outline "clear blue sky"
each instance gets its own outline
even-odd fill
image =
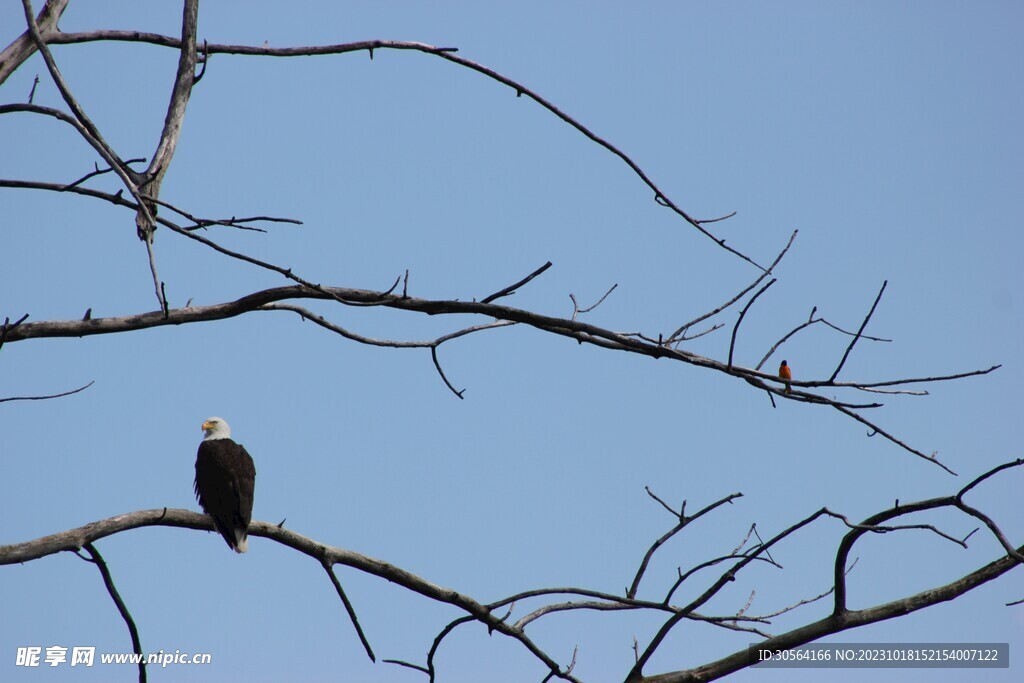
[[[533,88],[631,155],[680,206],[699,218],[739,212],[714,228],[736,247],[767,263],[799,228],[776,285],[749,312],[737,344],[737,363],[752,366],[779,337],[817,310],[835,324],[856,328],[884,279],[890,284],[867,332],[896,341],[858,344],[840,378],[868,380],[958,372],[1003,363],[991,376],[938,385],[927,398],[891,397],[873,418],[962,474],[955,479],[832,411],[786,401],[773,410],[764,393],[707,370],[589,347],[523,327],[489,331],[441,347],[445,371],[467,400],[454,399],[437,376],[427,351],[360,347],[282,312],[115,336],[9,344],[0,351],[0,396],[52,393],[97,381],[86,393],[56,401],[0,405],[0,544],[23,541],[120,513],[163,506],[193,508],[193,463],[204,417],[222,415],[257,462],[255,517],[384,560],[487,602],[527,588],[568,584],[617,593],[629,583],[647,546],[673,524],[643,488],[693,510],[735,491],[745,494],[660,550],[640,596],[659,598],[682,567],[731,551],[754,521],[767,537],[824,506],[859,519],[901,501],[951,494],[973,476],[1021,454],[1022,234],[1024,11],[1015,3],[644,2],[641,7],[579,3],[260,3],[202,5],[200,40],[290,46],[382,38],[446,45]],[[551,259],[555,266],[506,303],[553,315],[571,315],[570,293],[589,304],[616,282],[619,288],[587,320],[620,331],[669,332],[747,285],[757,274],[652,201],[651,192],[622,163],[537,106],[484,77],[425,54],[382,52],[289,60],[215,56],[194,94],[162,197],[205,217],[275,214],[305,221],[261,234],[215,231],[209,237],[325,284],[383,289],[408,268],[412,295],[436,298],[482,298]],[[215,535],[161,528],[131,531],[98,543],[140,628],[144,649],[213,653],[213,666],[150,670],[151,681],[422,681],[420,673],[367,661],[322,570],[307,558],[258,537],[237,557]],[[77,197],[2,189],[0,315],[38,320],[125,315],[155,308],[147,264],[130,213]],[[130,651],[129,637],[94,568],[67,553],[0,570],[0,680],[134,680],[135,670],[19,669],[13,663],[18,645],[95,645],[100,652]],[[151,156],[160,131],[178,54],[145,44],[94,44],[54,48],[68,83],[122,157]],[[865,607],[953,580],[1001,555],[991,537],[979,531],[966,551],[923,531],[862,541],[850,582],[852,607]],[[1009,641],[1016,662],[1024,655],[1024,606],[1024,573],[1017,571],[955,602],[840,636],[836,641]],[[772,552],[785,569],[752,567],[708,606],[708,613],[734,614],[755,590],[751,613],[771,612],[828,588],[842,525],[826,520]],[[533,638],[563,663],[579,645],[576,674],[588,681],[620,681],[632,662],[632,638],[649,639],[661,618],[589,612],[548,616],[530,627]],[[422,662],[437,631],[458,613],[341,567],[338,572],[379,656]],[[171,305],[219,303],[284,281],[159,230],[155,245]],[[94,153],[51,119],[0,116],[0,177],[67,182],[92,169]],[[438,656],[440,682],[541,680],[544,670],[521,647],[474,624],[449,637]],[[67,31],[117,27],[177,34],[179,3],[73,2],[60,25]],[[362,334],[422,340],[476,321],[322,305],[316,310]],[[748,637],[684,623],[663,646],[647,674],[694,665],[743,647]],[[811,328],[783,348],[797,378],[828,378],[848,340]],[[974,499],[1018,545],[1024,537],[1018,470],[986,485]],[[38,73],[37,104],[62,106],[38,56],[5,83],[0,102],[24,102]],[[739,672],[735,681],[880,681],[895,674],[867,671]],[[734,310],[723,329],[686,348],[724,359]],[[19,2],[0,7],[0,44],[24,30]],[[769,630],[779,633],[825,615],[824,603],[777,620]],[[964,671],[908,670],[901,681],[960,681]],[[948,513],[921,519],[963,536],[977,525]],[[1017,681],[1021,664],[971,680]]]

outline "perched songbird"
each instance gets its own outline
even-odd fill
[[[211,417],[202,424],[205,436],[199,447],[196,462],[196,473],[194,486],[197,499],[205,513],[212,517],[216,528],[231,548],[240,554],[248,550],[247,535],[252,513],[255,477],[255,467],[252,459],[243,446],[232,440],[230,427],[226,421],[217,417]]]
[[[790,381],[792,378],[791,370],[786,360],[782,360],[779,370],[779,376],[785,383],[785,393],[790,393],[791,389]]]

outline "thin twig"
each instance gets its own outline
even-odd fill
[[[109,167],[101,170],[98,165],[94,161],[94,171],[89,173],[70,183],[65,186],[65,190],[70,189],[79,185],[92,178],[109,173],[114,172],[114,169]],[[136,158],[127,160],[124,162],[126,166],[135,163],[145,162],[146,158]]]
[[[702,224],[706,224],[718,222],[726,220],[737,215],[737,211],[732,211],[730,213],[720,217],[709,219],[700,219],[695,222]]]
[[[548,261],[543,265],[521,280],[492,294],[480,301],[485,304],[490,303],[497,299],[514,294],[518,288],[526,284],[544,272],[552,266],[552,262]]]
[[[653,543],[645,554],[630,586],[626,592],[626,597],[631,599],[636,596],[640,583],[655,552],[670,539],[692,522],[720,506],[731,502],[735,499],[742,496],[742,493],[733,493],[707,506],[692,516],[686,516],[685,511],[686,502],[684,502],[677,516],[678,521],[676,525]],[[646,492],[664,507],[671,511],[670,507],[651,491],[649,487],[645,487]]]
[[[91,555],[90,562],[94,563],[100,571],[105,586],[109,594],[128,628],[132,643],[133,651],[138,657],[139,683],[147,683],[146,659],[143,655],[139,634],[134,620],[119,593],[114,583],[108,567],[100,553],[91,542],[85,542],[82,547]]]
[[[727,365],[731,369],[733,365],[733,355],[736,338],[739,327],[744,317],[749,309],[759,296],[772,286],[778,280],[772,279],[753,296],[742,309],[734,326],[731,338],[728,356],[728,361]]]
[[[927,461],[934,463],[954,476],[958,476],[955,472],[937,459],[937,452],[928,455],[910,446],[847,407],[831,403],[832,407],[868,427],[876,433],[880,434],[888,440],[892,442],[911,453]]]
[[[66,396],[78,393],[87,389],[93,385],[95,381],[95,379],[83,386],[73,390],[56,394],[43,396],[30,396],[12,397],[0,398],[0,403],[16,401],[24,401],[47,400]]]
[[[752,290],[773,272],[774,268],[779,264],[792,245],[799,230],[794,230],[787,243],[769,267],[765,270],[749,285],[725,303],[710,311],[682,325],[668,337],[666,343],[671,344],[678,340],[690,327],[718,314],[735,303]]]
[[[7,340],[9,331],[19,326],[30,316],[26,313],[11,325],[9,317],[5,317],[4,323],[0,329],[0,347],[1,349]]]
[[[153,201],[156,205],[167,208],[193,222],[194,226],[183,227],[182,230],[192,231],[206,228],[210,226],[217,225],[252,231],[267,232],[258,228],[243,225],[244,223],[259,222],[281,223],[297,225],[303,225],[303,221],[296,219],[261,215],[241,218],[233,217],[229,219],[208,219],[196,217],[189,212],[162,199],[153,198]]]
[[[165,317],[169,315],[169,307],[165,297],[164,288],[158,274],[153,247],[152,230],[150,230],[143,240],[147,251],[150,270],[153,280],[156,296]]]
[[[580,308],[574,294],[570,293],[569,297],[573,304],[574,310],[571,319],[575,321],[579,314],[587,313],[592,311],[602,303],[617,287],[617,282],[595,303],[587,308]]]
[[[455,54],[457,47],[438,47],[416,42],[381,40],[371,40],[342,44],[280,48],[239,45],[208,44],[203,47],[206,55],[218,53],[259,56],[289,57],[340,54],[368,50],[372,59],[373,50],[387,49],[416,51],[437,57],[477,72],[512,89],[518,97],[526,96],[588,138],[620,159],[653,191],[655,200],[659,205],[667,207],[720,247],[763,271],[764,267],[741,252],[726,244],[726,240],[711,233],[702,225],[714,220],[699,221],[686,213],[659,188],[633,159],[614,145],[597,135],[577,120],[531,89],[483,65]],[[50,40],[56,44],[116,40],[132,42],[145,42],[172,48],[181,49],[181,41],[173,37],[136,31],[103,30],[79,33],[59,33]]]
[[[666,620],[641,654],[636,663],[628,675],[626,680],[641,680],[643,668],[671,630],[683,619],[711,599],[726,585],[734,580],[736,574],[750,563],[755,561],[761,552],[765,552],[772,546],[809,524],[825,514],[824,508],[811,515],[781,532],[760,547],[757,553],[747,556],[740,560],[724,573],[703,593]]]
[[[446,376],[439,362],[437,354],[437,346],[431,346],[431,354],[434,365],[441,378],[454,395],[463,400],[466,389],[458,390],[453,386]]]
[[[371,661],[375,662],[376,660],[374,653],[362,629],[354,609],[343,589],[329,561],[325,560],[322,565],[332,582],[338,595],[342,601],[358,636],[367,654]]]
[[[844,353],[842,358],[829,380],[829,382],[833,382],[836,378],[841,370],[854,346],[860,338],[865,328],[873,314],[887,286],[887,279],[881,287],[868,313],[862,322],[860,327]]]
[[[426,674],[430,676],[430,671],[427,667],[410,663],[402,660],[390,659],[383,659],[381,663],[389,663],[416,670]]]

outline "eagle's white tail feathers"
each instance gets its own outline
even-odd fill
[[[248,550],[248,543],[247,534],[244,532],[236,531],[236,543],[234,548],[237,553],[246,553]]]

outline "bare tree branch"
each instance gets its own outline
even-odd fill
[[[26,313],[12,324],[10,322],[10,318],[6,316],[3,324],[0,328],[0,348],[2,348],[7,339],[10,330],[11,330],[22,324],[30,315]]]
[[[344,591],[330,563],[324,562],[322,565],[343,604],[358,636],[369,658],[372,662],[376,662],[376,658],[372,649],[361,627],[353,606]]]
[[[0,398],[0,403],[16,401],[24,401],[47,400],[67,396],[78,393],[87,389],[93,385],[95,381],[95,379],[83,386],[76,389],[52,395],[34,396],[8,397]]]
[[[765,551],[785,538],[825,514],[824,508],[780,533],[759,547],[756,552],[744,557],[725,572],[707,589],[699,596],[671,617],[664,623],[638,658],[627,677],[626,681],[636,681],[643,680],[642,672],[644,667],[654,653],[660,646],[671,630],[689,613],[699,608],[717,594],[725,585],[734,580],[736,574],[745,567],[756,559],[760,553]]]
[[[913,383],[943,381],[985,374],[999,367],[946,376],[866,383],[835,381],[860,338],[888,341],[863,334],[887,285],[886,280],[856,334],[813,316],[779,340],[753,370],[732,364],[739,328],[750,307],[776,280],[761,286],[741,310],[733,328],[726,363],[678,349],[680,343],[719,329],[721,323],[690,337],[688,329],[734,305],[768,278],[794,242],[797,231],[767,269],[707,230],[706,225],[730,218],[694,219],[667,197],[632,158],[535,92],[492,69],[454,54],[455,49],[398,41],[367,41],[325,46],[278,48],[203,44],[202,72],[196,76],[198,0],[183,0],[181,38],[129,31],[98,31],[65,35],[56,27],[67,0],[49,0],[36,19],[30,0],[22,0],[28,31],[0,54],[0,84],[37,49],[72,115],[32,104],[35,84],[28,105],[0,105],[0,114],[20,112],[49,116],[71,125],[108,165],[66,185],[1,179],[0,186],[62,191],[100,199],[134,210],[139,237],[145,242],[160,311],[117,317],[91,318],[91,307],[81,320],[25,322],[27,314],[11,325],[8,317],[0,331],[0,348],[8,341],[118,333],[154,327],[224,319],[252,312],[289,311],[356,343],[393,348],[430,348],[432,363],[446,386],[461,400],[466,389],[456,390],[442,370],[437,351],[440,344],[483,330],[519,324],[606,349],[672,360],[738,377],[773,396],[780,393],[778,377],[759,371],[778,347],[802,329],[820,322],[852,338],[832,376],[826,381],[794,381],[791,385],[804,389],[784,394],[789,400],[833,407],[900,447],[955,474],[935,457],[914,449],[857,412],[883,404],[846,402],[807,391],[815,387],[846,388],[875,393],[922,395],[928,392],[882,388]],[[529,98],[626,164],[664,205],[721,248],[762,270],[754,282],[721,306],[684,325],[668,336],[616,331],[580,322],[577,317],[601,304],[618,285],[585,310],[570,293],[574,309],[570,320],[496,304],[550,268],[551,261],[521,280],[478,301],[429,300],[408,296],[408,269],[400,295],[394,294],[402,276],[386,291],[332,287],[308,281],[288,268],[221,246],[197,232],[212,225],[258,230],[244,224],[257,221],[299,222],[265,217],[219,220],[200,219],[159,199],[160,188],[178,143],[192,88],[204,75],[209,56],[216,53],[286,57],[367,51],[372,60],[375,49],[411,50],[438,57],[493,80]],[[462,624],[476,622],[519,643],[547,668],[544,683],[554,678],[573,681],[578,649],[563,668],[525,633],[528,625],[545,615],[578,610],[667,612],[666,619],[642,653],[634,637],[635,662],[627,681],[711,681],[752,663],[746,650],[696,669],[645,677],[642,671],[676,625],[686,619],[768,638],[765,648],[788,648],[853,627],[901,615],[958,596],[1024,562],[1024,551],[1014,547],[992,517],[963,501],[965,495],[988,478],[1024,463],[1024,459],[989,470],[952,496],[896,506],[858,524],[825,507],[764,542],[754,525],[732,553],[699,563],[678,577],[663,601],[636,600],[640,584],[659,549],[692,522],[743,494],[730,494],[688,517],[684,500],[678,513],[648,488],[646,492],[676,518],[675,526],[655,540],[646,552],[624,596],[573,587],[532,589],[489,604],[429,582],[394,565],[304,537],[278,525],[253,522],[250,535],[271,539],[315,559],[327,573],[371,661],[377,660],[333,568],[340,563],[465,612],[436,635],[423,666],[396,659],[382,660],[436,677],[434,658],[444,638]],[[144,174],[130,168],[105,141],[67,85],[47,45],[100,40],[152,43],[179,50],[178,68],[157,150]],[[915,529],[928,531],[965,548],[974,530],[961,539],[930,524],[884,524],[901,516],[950,506],[986,525],[1007,555],[953,583],[866,610],[847,609],[848,556],[863,534]],[[732,616],[705,615],[697,612],[755,561],[782,567],[771,555],[771,548],[821,517],[835,517],[848,527],[836,551],[833,589],[769,615],[749,616],[756,590]],[[151,235],[159,224],[222,255],[283,276],[298,285],[258,291],[228,303],[171,309],[157,267]],[[108,591],[128,625],[136,653],[142,655],[138,632],[93,541],[133,528],[156,525],[211,531],[211,518],[183,510],[162,509],[130,513],[24,543],[0,546],[0,565],[27,561],[68,550],[98,566]],[[426,342],[377,339],[357,334],[289,301],[298,299],[330,300],[351,307],[383,307],[429,315],[486,315],[495,321],[464,327]],[[832,616],[773,638],[758,627],[769,619],[835,593]],[[729,566],[686,606],[670,604],[676,589],[698,571],[725,563]],[[114,171],[136,201],[80,186],[91,177]],[[516,601],[558,594],[580,597],[537,606],[513,624],[508,623]],[[157,206],[164,206],[194,222],[186,227],[157,216]],[[11,397],[0,401],[53,399],[86,390],[91,384],[53,396]],[[753,533],[759,542],[744,551]],[[146,677],[145,663],[140,664],[140,681]],[[503,617],[494,611],[509,606]]]
[[[410,663],[402,660],[390,659],[383,659],[381,663],[389,663],[416,670],[428,675],[429,677],[431,674],[430,670],[426,667]]]
[[[659,548],[689,524],[702,516],[724,504],[731,503],[735,499],[743,496],[738,492],[729,495],[707,506],[694,515],[689,517],[685,516],[685,500],[682,505],[677,524],[653,543],[644,556],[636,573],[633,581],[626,593],[626,598],[635,598],[640,583],[652,557]],[[648,487],[644,487],[648,494],[668,510],[672,509],[652,492]]]
[[[157,148],[140,184],[140,191],[152,201],[159,198],[162,181],[173,157],[181,132],[182,125],[194,82],[197,57],[196,48],[196,37],[198,22],[198,0],[185,0],[183,4],[180,56],[175,80],[162,132]],[[154,228],[153,217],[157,212],[155,204],[149,203],[144,211],[140,209],[136,217],[140,238],[151,240]]]
[[[886,279],[880,289],[868,313],[865,317],[860,327],[844,353],[842,358],[829,380],[831,382],[835,380],[841,370],[854,346],[861,336],[866,326],[873,314],[886,288],[888,282]]]
[[[588,313],[596,308],[619,286],[615,282],[596,303],[586,308],[580,308],[574,294],[570,293],[569,297],[573,304],[574,308],[573,314],[570,320],[575,320],[579,314]]]
[[[37,49],[31,30],[26,30],[23,34],[0,53],[0,85],[30,57]],[[37,31],[42,35],[49,37],[54,33],[58,33],[57,24],[67,5],[69,0],[48,0],[36,18]],[[37,76],[29,100],[31,104],[38,78]]]
[[[95,125],[87,115],[71,92],[52,56],[46,42],[41,35],[32,12],[31,0],[22,0],[28,32],[44,60],[54,82],[74,116],[74,120],[80,124],[79,129],[83,136],[118,175],[132,194],[141,202],[136,181],[129,175],[137,175],[120,160],[116,153],[105,140]]]
[[[280,48],[204,43],[204,55],[225,54],[260,56],[291,57],[342,54],[367,50],[372,57],[373,51],[386,49],[415,51],[438,57],[481,74],[512,89],[518,97],[526,96],[588,138],[617,157],[630,168],[653,193],[657,203],[670,209],[706,237],[712,240],[721,248],[762,270],[765,268],[706,229],[704,224],[727,218],[733,214],[718,219],[700,220],[693,218],[666,195],[631,157],[528,87],[481,64],[456,55],[457,49],[450,47],[438,47],[416,42],[381,40],[371,40],[342,44]],[[101,30],[81,33],[57,33],[47,39],[54,44],[65,44],[101,41],[143,42],[181,50],[182,43],[179,39],[157,34],[134,31]]]
[[[248,530],[249,536],[268,538],[300,552],[327,566],[341,564],[384,579],[433,600],[454,606],[466,612],[469,619],[479,621],[491,629],[518,641],[558,677],[571,681],[576,679],[562,671],[558,664],[541,650],[525,633],[503,622],[482,604],[456,591],[436,585],[394,565],[341,548],[328,546],[284,528],[265,522],[253,521]],[[63,551],[76,551],[86,544],[126,530],[150,526],[161,526],[210,531],[214,529],[212,518],[187,510],[163,508],[128,513],[24,543],[0,546],[0,565],[23,563]]]
[[[161,326],[224,319],[265,308],[269,304],[289,299],[301,298],[334,300],[347,305],[379,306],[434,315],[481,314],[500,321],[520,323],[548,332],[606,348],[659,358],[667,358],[742,378],[757,388],[779,394],[778,376],[724,363],[689,352],[642,340],[576,320],[553,317],[492,303],[452,300],[429,300],[369,290],[322,286],[308,283],[291,271],[226,249],[199,235],[183,233],[218,250],[281,273],[304,284],[300,286],[274,288],[254,293],[232,302],[203,306],[195,306],[114,318],[24,323],[8,331],[8,343],[33,338],[74,337],[115,333]],[[802,402],[831,406],[877,432],[904,449],[953,473],[933,455],[929,456],[901,441],[855,411],[859,409],[880,407],[879,403],[853,404],[794,389],[786,398]],[[334,329],[312,313],[305,312],[306,317],[340,334],[343,327]],[[793,380],[793,386],[830,386],[826,383]],[[458,334],[500,326],[495,324],[468,328]],[[984,374],[996,368],[960,374],[956,377]],[[847,383],[842,386],[876,386],[880,383]],[[344,334],[355,341],[364,339],[346,330]],[[437,367],[445,382],[456,395],[462,394],[450,384]],[[382,345],[402,346],[402,342]],[[431,349],[436,359],[436,345]],[[176,225],[171,230],[181,231]]]
[[[66,185],[64,189],[67,190],[77,186],[85,182],[94,177],[113,172],[115,170],[109,167],[101,170],[98,165],[94,163],[94,168],[95,170]],[[123,163],[128,164],[145,162],[146,158],[136,158],[127,160]]]
[[[40,32],[33,14],[31,0],[22,0],[26,22],[30,34],[45,62],[53,80],[65,102],[74,114],[74,118],[80,125],[76,127],[83,136],[94,148],[121,179],[125,186],[138,202],[140,215],[145,225],[153,226],[153,217],[145,203],[139,186],[139,175],[123,162],[107,142],[72,94]],[[147,248],[156,297],[161,306],[166,312],[167,304],[163,296],[163,290],[157,272],[151,244],[151,231],[144,234],[140,227],[140,236],[147,241]]]
[[[769,289],[777,280],[773,279],[754,294],[741,311],[734,326],[730,342],[728,357],[728,367],[732,369],[733,363],[733,356],[737,333],[740,325],[749,309],[759,296]]]
[[[515,294],[518,288],[526,284],[544,272],[552,266],[552,261],[547,261],[546,263],[521,280],[490,295],[481,300],[481,303],[487,304],[497,299],[510,295]]]
[[[1024,548],[1012,548],[993,520],[963,502],[964,495],[1004,470],[1024,465],[1023,458],[989,470],[962,488],[956,495],[896,506],[856,524],[843,515],[824,508],[773,536],[743,553],[736,554],[745,541],[729,556],[698,564],[688,575],[702,568],[732,559],[735,563],[685,607],[643,600],[574,587],[533,589],[484,605],[461,593],[431,583],[396,566],[340,548],[328,546],[276,525],[256,521],[250,526],[249,535],[271,539],[315,559],[328,572],[371,658],[372,653],[332,568],[339,563],[392,582],[432,600],[455,606],[467,613],[447,625],[432,642],[425,667],[394,659],[384,660],[423,672],[435,680],[434,656],[445,637],[460,625],[474,620],[519,642],[546,666],[549,676],[571,681],[573,662],[563,669],[527,636],[524,627],[545,615],[574,610],[618,611],[643,609],[669,613],[669,617],[642,653],[637,646],[636,665],[627,677],[627,681],[710,681],[754,663],[746,649],[699,668],[647,677],[642,674],[643,667],[676,624],[685,619],[766,637],[763,649],[788,649],[849,628],[895,617],[959,596],[1024,562]],[[856,541],[865,534],[914,529],[927,530],[963,546],[964,542],[928,524],[886,525],[893,518],[943,507],[953,507],[984,521],[1003,543],[1008,555],[952,583],[865,610],[851,611],[846,608],[847,559]],[[773,561],[768,554],[772,547],[822,516],[837,518],[849,528],[836,551],[834,589],[767,615],[746,616],[752,598],[732,616],[710,616],[696,612],[753,561]],[[64,551],[76,552],[101,538],[144,526],[165,526],[209,531],[214,528],[210,517],[188,511],[163,508],[129,513],[20,544],[0,546],[0,565],[27,562]],[[753,625],[770,623],[769,619],[835,593],[835,610],[830,617],[773,637]],[[494,611],[519,601],[558,594],[576,595],[587,599],[552,602],[534,609],[513,625],[506,623],[512,609],[500,617]],[[648,489],[648,494],[682,523],[689,523],[740,496],[735,493],[711,504],[690,517],[685,514],[685,503],[678,513]]]
[[[927,454],[910,446],[887,431],[882,429],[847,407],[833,403],[832,406],[837,410],[870,428],[876,434],[880,434],[885,438],[899,446],[905,450],[927,461],[934,463],[952,475],[957,476],[956,472],[951,469],[939,461],[937,457],[937,452]]]
[[[710,311],[682,325],[666,339],[666,344],[671,344],[680,339],[690,327],[718,314],[735,303],[770,275],[791,247],[799,231],[794,230],[785,246],[770,266],[763,272],[749,285],[725,303]]]
[[[821,323],[837,331],[850,336],[856,336],[856,333],[849,332],[831,323],[823,318],[815,318],[814,315],[817,310],[817,306],[813,307],[810,315],[807,321],[799,325],[785,335],[773,345],[755,367],[755,369],[760,369],[769,358],[777,351],[779,347],[797,333],[802,330],[814,324]],[[861,335],[862,338],[874,341],[883,342],[891,342],[892,340],[865,335]]]
[[[90,554],[90,558],[82,558],[95,564],[101,573],[106,589],[126,624],[129,631],[134,653],[139,656],[139,674],[138,679],[140,683],[146,683],[147,679],[146,661],[142,651],[139,633],[133,618],[118,591],[114,583],[108,567],[103,557],[91,542],[87,542],[82,546]]]

